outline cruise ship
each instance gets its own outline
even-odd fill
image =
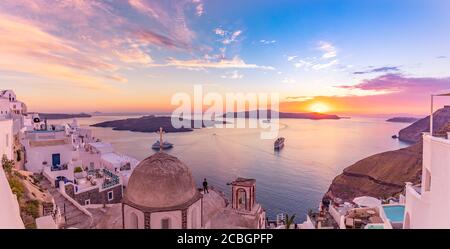
[[[283,148],[284,146],[285,138],[283,137],[279,137],[274,143],[274,148],[275,150],[279,150]]]

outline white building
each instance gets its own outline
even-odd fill
[[[14,92],[10,90],[2,90],[0,93],[0,119],[13,119],[13,131],[16,136],[23,126],[24,115],[25,117],[27,113],[27,109],[26,105],[22,102],[18,101]]]
[[[16,136],[18,136],[20,130],[23,126],[23,121],[26,114],[27,109],[25,104],[17,100],[14,92],[10,90],[1,90],[0,93],[0,157],[6,155],[9,159],[13,159],[14,155],[14,141]]]
[[[422,182],[420,186],[414,186],[410,183],[406,183],[406,199],[404,223],[404,228],[450,228],[450,196],[450,134],[445,138],[432,136],[428,133],[423,135],[423,155],[422,178]]]
[[[11,119],[1,119],[0,117],[0,158],[4,155],[6,155],[8,159],[12,160],[14,155],[13,144],[13,136],[14,138],[13,131],[13,120]]]
[[[42,173],[45,167],[49,167],[58,168],[75,162],[79,160],[78,153],[71,142],[70,136],[68,138],[63,130],[57,130],[53,131],[43,130],[35,130],[33,131],[27,131],[22,142],[25,149],[26,156],[25,159],[25,166],[26,170],[36,173]]]

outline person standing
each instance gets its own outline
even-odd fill
[[[203,185],[203,190],[204,194],[209,193],[208,188],[208,184],[206,178],[204,178]]]

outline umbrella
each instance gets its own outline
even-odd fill
[[[359,206],[362,207],[376,207],[381,205],[381,200],[378,199],[373,197],[367,196],[360,196],[362,197],[357,197],[353,199],[353,202]]]

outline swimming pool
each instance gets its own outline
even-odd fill
[[[387,218],[392,222],[397,223],[401,223],[403,222],[405,209],[404,205],[386,205],[388,206],[383,206],[383,210],[386,215]]]
[[[384,229],[384,225],[382,224],[369,224],[365,226],[365,229]]]

